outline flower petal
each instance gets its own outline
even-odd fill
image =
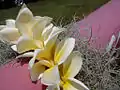
[[[60,82],[60,78],[59,73],[58,66],[53,66],[55,67],[52,67],[44,72],[42,78],[41,79],[41,83],[45,85],[49,85],[47,86],[51,85],[55,85],[59,83]]]
[[[22,54],[16,57],[16,58],[29,57],[33,57],[34,55],[34,53],[32,52],[28,52],[23,54]]]
[[[33,66],[30,70],[30,72],[31,80],[34,81],[38,80],[41,73],[42,74],[45,70],[45,66],[38,62],[33,65]]]
[[[72,52],[68,58],[63,64],[63,69],[64,77],[67,77],[65,78],[70,77],[75,77],[77,75],[81,68],[82,64],[82,58],[80,52],[76,51]]]
[[[72,51],[74,47],[75,43],[75,39],[73,38],[68,38],[64,40],[59,43],[56,49],[55,54],[55,58],[54,56],[55,63],[60,64],[64,62],[70,54]]]
[[[15,28],[15,20],[13,19],[7,19],[6,22],[6,26],[8,27]]]
[[[19,31],[18,33],[18,29],[14,28],[6,28],[8,27],[4,28],[1,30],[0,31],[0,35],[1,39],[9,42],[14,41],[16,41],[20,36]]]
[[[43,32],[42,33],[42,38],[43,36],[45,41],[47,39],[49,35],[52,30],[51,29],[53,28],[53,24],[51,22],[51,24],[44,28]],[[47,37],[47,38],[46,39],[46,37]]]
[[[17,18],[16,19],[16,23],[15,21],[16,26],[21,34],[23,35],[26,34],[26,35],[31,34],[30,31],[31,27],[31,23],[29,26],[29,21],[30,23],[33,19],[33,15],[31,11],[24,5],[23,6],[19,12]]]
[[[33,40],[26,36],[21,36],[18,41],[17,45],[17,49],[18,53],[22,53],[30,50],[35,50],[37,47]]]
[[[59,34],[65,30],[64,28],[59,28],[54,26],[52,29],[51,33],[48,33],[47,37],[48,36],[46,40],[45,41],[45,46],[49,41],[49,40],[57,36],[59,35],[57,34]]]
[[[12,45],[11,48],[15,51],[17,52],[17,46],[16,45]]]
[[[23,5],[21,9],[18,14],[17,19],[16,17],[16,22],[26,23],[27,22],[31,21],[32,17],[33,19],[33,15],[32,12],[25,6],[27,5]]]
[[[89,90],[89,88],[82,83],[83,82],[76,80],[78,79],[70,78],[68,79],[69,85],[66,87],[63,88],[68,88],[63,90]],[[73,87],[73,89],[70,88]]]
[[[45,47],[44,46],[44,50],[43,50],[38,54],[37,59],[45,58],[45,59],[49,60],[53,60],[54,58],[54,54],[55,50],[56,42],[57,37],[55,37],[50,40],[49,41]]]
[[[43,50],[40,51],[42,52],[39,52],[36,58],[39,60],[41,59],[52,60],[54,59],[54,54],[55,50],[56,42],[57,37],[55,37],[50,40],[49,41],[46,46],[45,45]]]
[[[36,56],[37,56],[40,51],[41,53],[41,50],[40,49],[36,49],[34,52],[33,58],[29,61],[28,68],[29,69],[31,69],[33,66],[35,62]]]
[[[38,40],[42,40],[44,38],[41,37],[42,33],[42,32],[47,25],[49,25],[52,19],[53,18],[47,17],[41,17],[39,21],[34,24],[32,28],[33,32],[33,38]]]
[[[45,28],[42,33],[42,36],[44,41],[45,47],[46,45],[46,41],[50,36],[52,31],[53,25],[54,24],[51,24]]]

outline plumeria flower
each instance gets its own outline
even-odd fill
[[[51,22],[52,20],[52,18],[48,17],[33,16],[32,12],[25,6],[23,6],[18,15],[16,21],[16,26],[18,29],[21,35],[22,36],[18,39],[17,48],[18,52],[21,53],[26,51],[33,50],[38,49],[36,48],[43,49],[45,47],[49,40],[53,38],[57,35],[62,31],[62,29],[54,26],[53,25]]]
[[[59,68],[58,70],[59,65],[60,65],[67,60],[68,55],[69,56],[73,49],[75,44],[75,39],[73,38],[68,38],[64,40],[63,40],[59,43],[58,44],[55,49],[56,50],[51,51],[52,55],[53,53],[52,57],[49,57],[48,52],[47,50],[39,51],[38,49],[38,53],[36,50],[36,58],[32,57],[34,58],[30,60],[29,65],[30,73],[32,81],[35,81],[41,78],[41,82],[46,85],[54,85],[59,83],[60,81]],[[35,63],[35,59],[39,60],[38,61],[38,62]],[[49,48],[49,44],[47,48],[48,48],[49,51],[50,46]]]
[[[60,89],[65,90],[89,90],[82,82],[74,78],[78,73],[81,68],[82,64],[82,60],[81,55],[78,51],[73,51],[75,52],[72,52],[65,62],[59,67],[60,77],[61,81],[60,79],[60,83],[52,86],[48,86],[47,90],[62,90]]]
[[[6,21],[6,25],[0,25],[0,40],[10,42],[13,44],[16,44],[16,42],[20,36],[20,34],[18,30],[15,26],[15,20],[13,19],[9,19],[7,20]]]
[[[20,54],[21,53],[31,50],[34,50],[38,48],[43,48],[44,46],[44,36],[42,36],[42,33],[43,31],[47,26],[51,28],[48,29],[52,29],[50,31],[52,30],[53,26],[51,23],[52,19],[53,18],[47,17],[33,16],[32,12],[25,6],[24,5],[18,14],[17,18],[16,19],[16,26],[18,29],[21,35],[20,39],[19,37],[16,47],[17,45],[17,50]]]
[[[59,27],[53,26],[52,22],[51,24],[52,18],[46,16],[44,17],[37,16],[33,16],[32,12],[25,6],[27,5],[23,5],[17,16],[16,21],[12,21],[12,20],[7,21],[7,25],[6,26],[8,27],[3,28],[5,27],[1,26],[0,36],[2,36],[2,38],[5,38],[10,42],[16,45],[11,46],[13,47],[11,48],[19,53],[23,53],[30,50],[43,49],[45,48],[48,43],[48,41],[52,39],[53,44],[56,40],[57,35],[65,29]],[[25,53],[26,54],[21,56],[30,56],[32,56],[30,55],[29,55],[29,53]],[[34,52],[32,55],[33,57]],[[15,43],[12,42],[14,41]],[[30,54],[32,53],[30,52]]]

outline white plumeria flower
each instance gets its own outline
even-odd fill
[[[63,90],[89,90],[82,82],[74,78],[78,73],[81,68],[82,64],[82,60],[81,55],[78,51],[73,51],[75,52],[72,52],[66,61],[61,65],[59,69],[60,71],[60,78],[61,80],[58,86],[58,84],[52,86],[48,86],[47,90],[60,90],[61,87],[62,89]]]
[[[15,20],[11,19],[7,19],[9,20],[6,20],[6,25],[0,25],[0,40],[10,42],[13,44],[16,44],[16,42],[20,36],[20,34],[17,28],[15,28]]]
[[[34,63],[35,61],[35,57],[32,58],[29,63],[29,68],[32,81],[35,81],[41,78],[41,82],[46,85],[54,85],[59,83],[60,81],[60,77],[59,73],[58,66],[64,62],[66,60],[67,60],[68,57],[72,51],[74,47],[75,43],[75,39],[73,38],[68,38],[64,40],[62,40],[56,47],[54,51],[54,49],[49,52],[46,50],[41,51],[41,50],[36,51],[36,55],[33,56],[36,56],[36,59],[38,59],[38,62],[36,63]],[[49,51],[50,46],[49,48],[50,43],[47,48]],[[49,53],[53,54],[50,57]],[[48,68],[46,71],[46,67]]]
[[[48,43],[49,40],[54,38],[53,42],[54,41],[55,42],[57,35],[65,29],[62,28],[53,26],[52,22],[51,24],[52,18],[46,16],[44,17],[37,16],[33,16],[32,12],[25,6],[27,5],[23,5],[17,16],[16,21],[11,20],[7,20],[6,22],[6,26],[8,27],[3,28],[5,27],[1,26],[0,36],[3,38],[7,39],[10,42],[16,45],[11,46],[13,47],[11,48],[19,53],[23,53],[30,50],[34,50],[39,48],[40,49],[44,49]],[[30,53],[26,54],[25,55],[25,56],[32,56],[28,54]],[[15,41],[15,43],[12,42]],[[22,55],[23,56],[24,56],[24,54]]]
[[[17,51],[20,53],[22,53],[26,51],[33,50],[38,49],[36,48],[43,49],[46,44],[48,40],[48,39],[52,39],[49,37],[51,34],[51,38],[53,35],[53,37],[59,32],[62,31],[60,28],[53,26],[52,22],[51,24],[52,18],[48,17],[33,16],[32,12],[24,5],[20,11],[17,17],[16,21],[15,25],[16,23],[16,26],[18,29],[21,35],[21,36],[18,40],[18,42],[16,46],[17,46]],[[54,34],[53,32],[57,32],[57,33]],[[57,30],[59,31],[56,31]]]

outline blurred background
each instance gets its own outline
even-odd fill
[[[19,10],[20,9],[22,4],[24,3],[28,4],[27,5],[32,11],[34,15],[47,16],[49,16],[53,18],[55,23],[58,24],[59,24],[60,21],[62,21],[62,24],[67,24],[73,20],[73,18],[79,20],[86,16],[91,12],[95,10],[110,0],[0,0],[0,24],[3,24],[5,20],[11,18],[15,19]]]

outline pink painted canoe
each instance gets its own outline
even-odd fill
[[[92,46],[98,48],[106,48],[106,47],[110,40],[112,35],[115,34],[116,38],[118,35],[119,30],[120,32],[120,0],[111,0],[111,1],[104,5],[100,8],[95,11],[88,16],[84,18],[84,19],[80,21],[75,24],[75,29],[78,28],[79,28],[81,36],[87,36],[88,33],[82,30],[81,28],[90,27],[92,28],[92,38],[90,42],[91,44],[92,42]]]
[[[27,64],[22,65],[19,63],[10,63],[12,64],[8,64],[3,67],[0,68],[0,90],[45,90],[45,86],[43,86],[40,82],[39,80],[37,83],[32,83],[29,75],[28,66]]]
[[[87,24],[91,25],[92,29],[92,38],[96,38],[96,43],[92,45],[95,47],[97,47],[101,45],[101,47],[105,48],[110,39],[112,35],[118,32],[120,28],[120,0],[113,0],[103,6],[99,9],[92,13],[87,17],[81,21],[77,22],[77,27],[75,28],[81,27],[82,24]],[[0,90],[44,90],[42,85],[41,85],[39,81],[37,84],[32,83],[30,79],[28,70],[27,65],[27,64],[22,65],[24,66],[19,65],[19,66],[14,65],[16,66],[7,65],[1,68],[0,69]],[[80,32],[80,34],[85,34],[81,32]],[[89,41],[92,42],[92,41],[93,40]]]

